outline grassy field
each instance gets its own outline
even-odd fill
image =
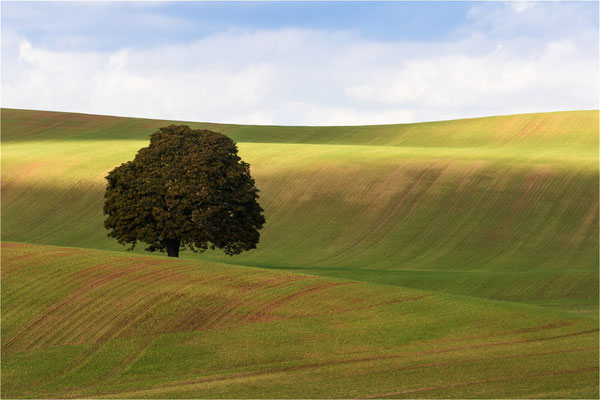
[[[121,398],[164,397],[333,397],[337,398],[400,397],[596,397],[598,373],[597,324],[592,319],[538,307],[359,282],[185,260],[177,260],[104,251],[12,243],[2,243],[3,282],[2,371],[3,397],[116,397]]]
[[[267,219],[258,250],[232,258],[217,253],[204,255],[203,259],[270,268],[282,268],[308,273],[498,299],[539,302],[590,311],[597,310],[598,250],[598,115],[596,111],[520,115],[408,125],[323,128],[192,125],[219,129],[238,140],[242,157],[251,163]],[[101,209],[106,172],[132,157],[156,128],[171,122],[57,113],[2,110],[2,152],[3,236],[4,240],[114,250],[121,248],[105,234]]]
[[[116,397],[412,397],[598,397],[598,111],[529,114],[416,124],[352,127],[272,127],[187,123],[223,132],[238,141],[241,157],[251,164],[267,220],[258,250],[231,258],[213,251],[199,256],[183,252],[181,262],[126,252],[105,234],[101,209],[106,172],[135,155],[157,128],[175,122],[48,112],[2,109],[2,240],[39,245],[3,247],[2,294],[3,393],[11,396],[61,397],[112,394]],[[275,316],[260,317],[262,308],[281,297],[296,299],[276,306]],[[162,277],[163,267],[175,275]],[[343,311],[357,302],[356,311]],[[251,288],[237,291],[237,283]],[[261,279],[283,284],[261,284]]]

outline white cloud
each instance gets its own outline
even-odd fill
[[[433,115],[436,111],[448,115],[458,115],[499,114],[524,111],[535,111],[598,107],[598,60],[587,56],[584,49],[578,49],[573,42],[567,40],[548,43],[542,48],[540,54],[534,57],[519,57],[500,44],[487,54],[473,54],[443,52],[439,55],[411,59],[395,70],[374,67],[369,76],[365,76],[360,84],[347,87],[348,95],[358,99],[390,105],[402,105]]]
[[[490,37],[495,36],[514,37],[561,38],[567,37],[576,38],[580,30],[594,25],[594,21],[589,12],[594,9],[591,2],[569,1],[484,1],[476,3],[469,11],[467,29],[474,29],[485,33]],[[597,37],[597,25],[595,25],[595,37]]]
[[[82,52],[52,51],[34,46],[25,38],[14,34],[4,35],[2,46],[2,107],[73,111],[115,115],[205,121],[264,124],[337,125],[394,123],[539,111],[598,108],[598,53],[589,49],[588,44],[597,42],[597,31],[584,31],[577,39],[566,37],[559,40],[548,40],[532,38],[490,39],[477,32],[460,41],[448,43],[387,43],[359,40],[342,33],[287,29],[255,32],[230,31],[189,43],[160,46],[148,49],[122,49],[104,52]]]
[[[506,4],[512,8],[514,12],[519,13],[529,10],[533,8],[537,5],[537,3],[533,1],[512,1]]]

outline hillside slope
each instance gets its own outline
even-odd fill
[[[590,398],[598,395],[598,328],[595,320],[533,306],[448,295],[380,285],[208,263],[72,248],[2,243],[2,395],[8,398],[68,398],[72,397],[159,398],[309,398],[430,397],[523,398]]]
[[[267,219],[258,250],[232,258],[215,253],[202,254],[203,259],[301,272],[459,294],[555,306],[579,312],[597,313],[598,297],[598,111],[530,114],[416,124],[354,127],[266,127],[189,123],[222,131],[238,140],[241,156],[251,164]],[[163,121],[4,109],[2,113],[2,230],[3,240],[117,250],[121,247],[106,236],[101,208],[106,172],[132,157],[156,128],[173,122]]]
[[[421,123],[360,126],[273,126],[225,124],[118,117],[72,113],[10,109],[2,108],[3,142],[16,141],[62,140],[147,140],[149,135],[160,127],[172,124],[186,124],[194,128],[210,129],[224,133],[239,142],[367,145],[417,147],[460,147],[519,146],[544,147],[593,151],[597,146],[598,110],[524,114]]]

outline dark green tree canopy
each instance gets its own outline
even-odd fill
[[[108,182],[105,194],[104,213],[108,216],[104,224],[109,231],[108,236],[116,238],[119,243],[131,245],[132,250],[139,241],[149,244],[148,251],[168,251],[169,256],[178,256],[180,246],[200,253],[208,248],[219,248],[231,256],[255,248],[260,238],[259,231],[265,222],[263,211],[258,202],[259,192],[250,174],[249,165],[240,159],[235,142],[223,134],[206,130],[193,130],[184,125],[178,126],[172,125],[160,129],[150,136],[150,145],[139,150],[134,160],[122,164],[110,172],[106,178]]]

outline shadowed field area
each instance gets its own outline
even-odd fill
[[[107,397],[128,398],[151,397],[345,397],[594,397],[597,393],[598,369],[598,324],[592,319],[533,306],[448,295],[410,289],[187,260],[177,260],[93,250],[12,243],[2,243],[2,302],[3,308],[2,361],[3,395],[7,397]]]
[[[188,125],[221,131],[239,142],[240,156],[251,164],[267,220],[258,249],[232,258],[214,251],[199,255],[183,251],[181,261],[143,254],[143,245],[131,254],[105,235],[102,207],[106,173],[134,156],[157,128],[175,122],[48,112],[2,109],[2,355],[2,390],[6,397],[234,397],[324,397],[547,398],[598,397],[598,111],[543,113],[414,124],[350,127],[270,127],[192,123]]]

